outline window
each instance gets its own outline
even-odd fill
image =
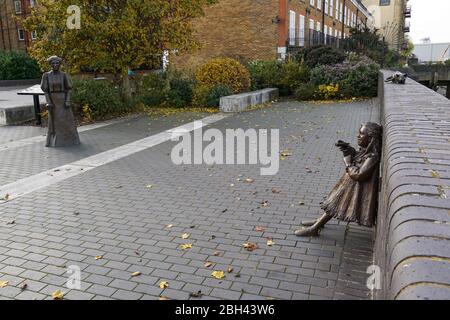
[[[303,47],[305,44],[305,16],[301,15],[299,15],[299,46]]]
[[[313,6],[315,5],[315,0],[310,0],[310,5]]]
[[[327,44],[327,38],[328,30],[328,26],[325,25],[324,28],[324,44]]]
[[[17,14],[21,14],[22,12],[22,8],[21,1],[16,1],[14,2],[15,8],[15,13]]]
[[[347,7],[344,7],[344,19],[343,23],[347,25],[347,11],[348,13]]]
[[[322,0],[317,0],[317,8],[321,10],[322,8]]]
[[[337,0],[336,3],[336,7],[335,16],[337,20],[340,20],[339,15],[339,1]]]
[[[24,41],[25,39],[25,31],[22,29],[18,29],[18,36],[20,41]]]
[[[321,30],[321,23],[319,22],[317,22],[317,27],[316,29],[319,33]]]
[[[31,38],[32,40],[36,40],[37,38],[37,32],[36,31],[32,31],[31,34]]]
[[[329,14],[332,18],[333,17],[334,11],[334,0],[330,0],[330,7],[329,12],[331,13]]]
[[[314,20],[312,19],[310,19],[309,25],[309,29],[312,30],[314,30]]]
[[[289,44],[291,45],[295,45],[296,27],[296,14],[294,11],[290,11],[289,31]]]
[[[340,5],[339,16],[339,21],[342,22],[343,22],[343,4],[341,1]]]
[[[329,4],[328,0],[324,0],[325,9],[324,10],[325,14],[328,14]]]
[[[380,0],[380,6],[389,6],[390,4],[390,0]]]

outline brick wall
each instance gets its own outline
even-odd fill
[[[384,131],[380,198],[375,249],[375,263],[381,268],[382,276],[381,290],[376,290],[376,297],[382,299],[450,299],[450,138],[450,100],[410,79],[403,86],[383,82],[392,72],[385,71],[380,73],[379,93]]]
[[[24,16],[29,12],[29,0],[20,0],[22,8],[22,12],[20,14],[16,14],[15,5],[14,6],[15,0],[4,0],[0,2],[0,50],[13,51],[26,51],[26,48],[30,45],[31,41],[31,35],[24,31],[24,40],[20,40],[18,30],[23,29],[20,24],[14,19],[19,17]]]
[[[203,62],[212,57],[223,56],[230,56],[234,57],[239,56],[249,59],[275,59],[277,54],[278,24],[273,22],[279,11],[279,0],[221,0],[219,3],[205,10],[206,16],[193,21],[196,30],[195,34],[201,45],[201,49],[194,53],[171,57],[171,63],[178,67],[187,68],[195,66]]]

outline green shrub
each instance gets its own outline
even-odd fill
[[[192,103],[193,95],[193,84],[191,81],[184,79],[172,79],[170,82],[170,89],[167,95],[167,102],[171,105],[178,107],[186,107]]]
[[[346,98],[357,97],[372,97],[377,95],[378,77],[378,73],[380,66],[367,57],[352,55],[346,62],[333,65],[319,65],[312,69],[310,78],[312,84],[317,86],[327,84],[334,84],[339,85],[339,95]]]
[[[74,80],[74,87],[72,95],[72,101],[74,108],[77,113],[83,113],[83,109],[90,111],[90,115],[94,119],[102,118],[123,113],[129,111],[129,107],[123,103],[119,89],[115,88],[109,81],[103,80],[83,79],[85,80]]]
[[[282,65],[282,72],[281,76],[279,90],[280,88],[280,95],[289,95],[293,94],[296,88],[309,81],[309,71],[303,61],[299,62],[295,62],[294,60],[289,60]]]
[[[301,50],[297,56],[297,61],[302,61],[303,59],[305,63],[309,68],[313,68],[319,65],[330,65],[343,62],[346,57],[345,53],[340,50],[334,48],[329,46],[315,46],[310,48]]]
[[[295,98],[300,101],[312,100],[316,99],[316,96],[317,86],[311,83],[307,83],[300,85],[295,91]]]
[[[227,86],[222,85],[218,85],[209,89],[207,93],[205,98],[206,106],[211,107],[219,107],[220,103],[220,98],[226,96],[232,95],[233,91]]]
[[[225,85],[229,87],[236,93],[242,92],[251,88],[251,82],[250,73],[242,64],[235,60],[230,58],[215,58],[210,60],[196,70],[196,79],[199,86],[206,87],[212,87],[216,85]]]
[[[444,62],[444,63],[446,66],[450,66],[450,59],[449,59]]]
[[[282,73],[282,62],[275,60],[255,60],[250,62],[248,66],[251,76],[252,90],[256,90],[273,87],[279,87],[281,81]]]
[[[167,81],[165,73],[150,73],[145,75],[140,83],[138,93],[137,91],[138,98],[144,105],[151,106],[158,106],[162,104],[167,100],[167,96],[171,85]]]
[[[32,79],[37,79],[41,77],[41,73],[40,68],[37,62],[26,54],[22,52],[8,52],[0,51],[0,80],[9,80]]]

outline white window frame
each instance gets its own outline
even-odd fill
[[[328,26],[326,25],[324,25],[324,44],[327,44],[327,38],[328,30]]]
[[[25,41],[25,30],[21,29],[18,29],[18,40],[21,41]],[[21,31],[23,35],[23,37],[21,37],[21,36]]]
[[[311,30],[315,30],[315,26],[314,28],[315,24],[315,21],[312,19],[310,19],[309,22],[309,29]]]
[[[310,0],[310,5],[313,6],[315,5],[315,0]]]
[[[328,16],[329,10],[329,2],[328,0],[324,0],[325,6],[324,10],[325,14],[327,14]]]
[[[36,6],[36,1],[34,0],[30,0],[30,7],[33,8]]]
[[[300,47],[304,47],[305,45],[305,29],[306,27],[305,22],[306,24],[305,16],[303,15],[299,15],[299,45]]]
[[[321,32],[321,24],[322,23],[318,22],[316,24],[316,30],[319,32]]]
[[[296,12],[291,10],[290,10],[289,29],[289,44],[291,45],[295,45],[296,39],[295,40],[296,32]]]
[[[35,30],[31,32],[31,38],[32,40],[36,40],[37,38],[37,31]]]
[[[317,0],[317,8],[320,10],[322,10],[322,0]]]
[[[333,17],[334,13],[334,0],[330,0],[330,5],[329,3],[330,8],[329,10],[330,14],[329,12],[330,17]]]
[[[336,3],[335,11],[336,17],[337,20],[340,21],[339,10],[339,1],[337,0]]]
[[[16,15],[17,14],[21,14],[22,12],[22,5],[21,1],[14,1],[14,6]]]

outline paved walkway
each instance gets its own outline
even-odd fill
[[[293,154],[280,161],[280,172],[274,176],[260,176],[260,167],[256,165],[190,165],[176,166],[171,162],[170,155],[174,142],[164,140],[144,146],[141,150],[104,163],[83,173],[46,184],[9,202],[0,203],[0,281],[8,281],[8,285],[0,289],[0,299],[51,299],[51,293],[58,289],[64,292],[67,299],[157,299],[162,296],[172,299],[189,299],[192,292],[202,291],[202,299],[369,299],[366,269],[372,262],[372,230],[331,220],[319,238],[297,238],[293,233],[302,219],[318,217],[320,203],[343,172],[341,156],[333,145],[338,138],[354,142],[361,121],[378,120],[378,109],[369,101],[360,102],[322,105],[282,102],[266,108],[215,119],[208,126],[224,131],[229,128],[280,128],[281,150],[288,149]],[[211,115],[183,113],[160,119],[152,119],[142,116],[81,133],[82,146],[68,149],[46,149],[40,141],[1,150],[1,145],[31,138],[30,132],[14,133],[12,128],[0,129],[0,136],[8,131],[8,138],[0,141],[0,188],[65,165],[107,152],[127,148],[138,140],[164,135],[164,131]],[[78,265],[81,270],[81,290],[67,289],[67,266]],[[257,244],[258,248],[250,253],[241,245],[249,241]],[[210,275],[215,270],[225,271],[225,278],[218,280]],[[168,289],[159,288],[160,281],[168,281]],[[191,243],[192,249],[182,250],[179,245]],[[267,238],[272,238],[275,245],[267,246]],[[245,183],[246,178],[254,179],[253,183]],[[273,188],[279,189],[280,193],[272,193]],[[190,235],[188,239],[181,238],[186,233]]]

